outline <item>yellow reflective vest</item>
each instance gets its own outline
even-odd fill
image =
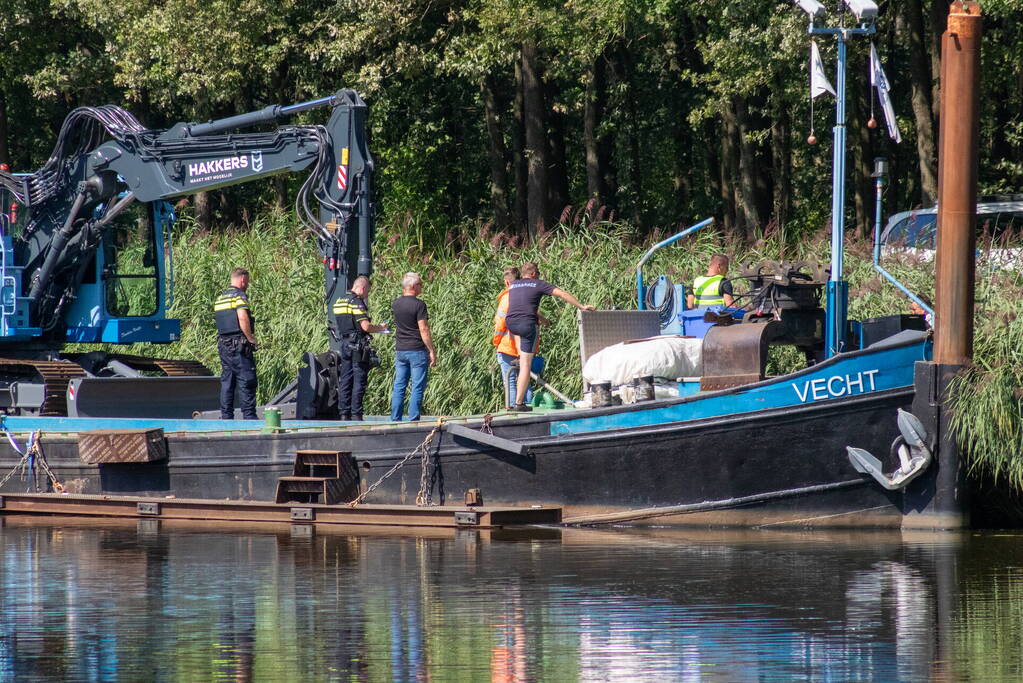
[[[693,286],[693,293],[695,297],[696,306],[724,305],[725,301],[720,291],[720,286],[724,277],[720,275],[713,276],[702,276],[695,278]]]

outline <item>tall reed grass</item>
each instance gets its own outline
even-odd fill
[[[596,223],[556,228],[525,245],[515,236],[489,230],[486,226],[463,226],[432,242],[403,221],[380,226],[375,248],[375,273],[369,303],[374,320],[390,319],[390,301],[400,294],[400,279],[406,271],[420,272],[425,281],[422,297],[428,304],[439,364],[431,370],[424,404],[428,415],[481,414],[502,406],[500,375],[491,344],[492,319],[504,266],[538,261],[542,277],[598,308],[635,309],[635,265],[649,246],[669,234],[657,234],[640,243],[624,224]],[[257,354],[261,401],[267,400],[295,377],[304,351],[325,351],[327,342],[321,266],[312,239],[290,216],[270,213],[260,217],[247,229],[205,234],[186,218],[177,224],[174,238],[176,286],[172,315],[183,319],[182,342],[169,348],[139,347],[132,352],[197,359],[219,371],[211,302],[226,285],[231,268],[242,265],[252,272],[250,291],[261,347]],[[1010,270],[979,269],[975,365],[959,383],[953,401],[956,433],[975,467],[1023,486],[1023,461],[1018,450],[1023,441],[1023,303],[1020,274]],[[732,256],[732,272],[763,258],[827,259],[830,246],[825,234],[782,247],[776,234],[747,247],[732,243],[711,227],[657,253],[644,269],[648,281],[662,272],[678,283],[703,273],[711,253],[720,251]],[[571,397],[582,393],[575,310],[555,299],[546,299],[541,310],[554,324],[542,332],[539,351],[547,358],[546,380]],[[872,269],[870,243],[855,240],[848,245],[845,276],[850,283],[850,317],[858,319],[907,312],[907,300]],[[367,413],[387,414],[393,371],[393,336],[374,341],[384,365],[371,373],[366,405]],[[915,291],[933,297],[933,263],[920,257],[907,255],[887,259],[884,266]],[[799,361],[797,354],[772,359],[772,369],[781,373]]]

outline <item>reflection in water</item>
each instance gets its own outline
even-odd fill
[[[437,530],[412,533],[282,526],[274,531],[178,526],[147,519],[137,523],[0,517],[0,680],[249,680],[694,681],[849,681],[1018,680],[1021,662],[1023,536],[927,536],[911,541],[897,534],[799,534],[651,531],[540,530],[508,532]]]

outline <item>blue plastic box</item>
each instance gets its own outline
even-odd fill
[[[705,313],[709,310],[717,311],[722,308],[719,306],[706,307],[706,306],[683,311],[678,314],[678,319],[682,326],[682,335],[700,338],[704,338],[707,332],[715,323],[705,322],[703,319]]]

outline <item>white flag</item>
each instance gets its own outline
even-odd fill
[[[819,51],[815,41],[811,41],[811,97],[815,98],[823,93],[828,92],[835,97],[836,92],[828,80],[825,74]]]
[[[870,62],[871,84],[877,91],[878,98],[881,104],[890,137],[898,143],[902,141],[901,134],[894,113],[893,107],[889,96],[890,86],[884,73],[875,46],[871,42],[870,53]]]

